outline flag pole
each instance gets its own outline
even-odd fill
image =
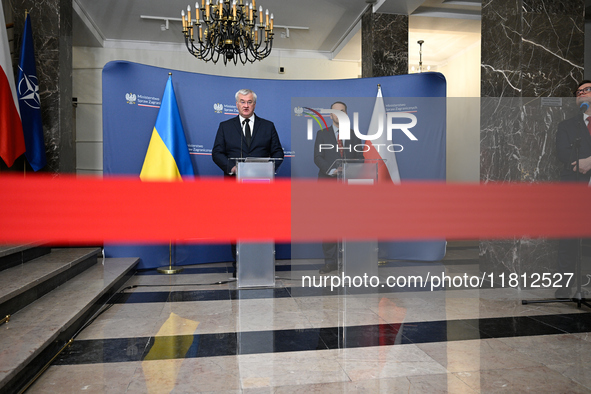
[[[378,260],[378,266],[383,266],[387,264],[389,262],[386,260]],[[378,93],[381,89],[381,84],[377,84]]]
[[[183,271],[183,267],[173,266],[172,263],[172,240],[170,240],[169,243],[169,263],[168,267],[165,266],[157,268],[157,272],[160,273],[170,275],[179,273]],[[169,76],[173,76],[171,72],[169,72]]]
[[[183,268],[178,266],[173,266],[172,263],[172,241],[170,241],[169,244],[169,264],[170,265],[157,268],[157,272],[160,273],[170,275],[179,273],[183,271]]]
[[[23,178],[26,178],[26,160],[27,159],[23,160]],[[28,9],[25,9],[25,24],[29,11],[28,13]],[[20,59],[19,60],[20,62]]]
[[[140,174],[140,180],[145,181],[182,181],[184,176],[194,176],[193,169],[180,114],[172,81],[172,73],[169,72],[161,103]],[[169,239],[169,265],[157,268],[157,273],[168,274],[176,274],[183,271],[182,267],[173,266],[172,257],[172,239]],[[174,149],[175,146],[180,147],[184,145],[184,149]],[[162,142],[157,143],[158,139]],[[169,143],[161,143],[167,141]]]

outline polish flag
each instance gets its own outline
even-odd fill
[[[9,167],[13,166],[14,161],[25,152],[25,144],[19,108],[10,52],[8,38],[5,26],[5,20],[2,6],[0,3],[0,156]]]
[[[374,108],[367,135],[372,135],[376,134],[381,130],[381,136],[373,141],[367,139],[366,143],[370,148],[364,155],[365,159],[381,159],[386,161],[379,162],[378,167],[378,182],[390,181],[396,184],[400,184],[400,177],[397,163],[395,153],[391,152],[386,149],[391,143],[387,138],[387,134],[385,129],[386,117],[386,110],[381,90],[381,86],[378,85],[378,92]],[[379,152],[374,146],[380,147]]]

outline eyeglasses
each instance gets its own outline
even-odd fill
[[[247,101],[241,100],[239,102],[240,105],[246,105],[244,104],[253,105],[254,103],[254,101],[252,100]]]
[[[590,93],[591,91],[591,86],[589,86],[584,88],[576,90],[575,93],[575,94],[577,97],[587,93]]]

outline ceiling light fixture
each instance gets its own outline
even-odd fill
[[[257,14],[255,0],[251,3],[233,0],[214,0],[201,0],[201,8],[198,1],[195,5],[195,20],[191,16],[191,6],[187,7],[186,16],[184,9],[181,13],[182,24],[186,47],[191,54],[199,59],[216,63],[221,56],[225,65],[233,61],[236,65],[239,59],[242,64],[266,58],[271,52],[273,40],[273,15],[266,10],[264,20],[262,6],[260,6]]]
[[[410,71],[411,73],[415,73],[416,72],[421,73],[425,71],[431,71],[431,66],[423,66],[422,57],[422,45],[424,42],[424,40],[420,40],[416,42],[418,43],[420,47],[419,52],[419,60],[418,67],[415,67],[414,65],[410,67]]]
[[[424,42],[424,40],[420,40],[416,42],[420,45],[419,53],[420,57],[419,62],[418,72],[421,73],[422,73],[422,45]]]

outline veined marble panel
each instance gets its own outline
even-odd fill
[[[482,4],[481,14],[481,97],[515,97],[521,95],[521,74],[520,70],[521,46],[521,9],[517,0],[493,0]]]
[[[480,161],[481,169],[481,178],[482,182],[497,181],[502,181],[506,182],[514,180],[515,174],[518,167],[521,154],[520,148],[517,141],[523,128],[521,108],[522,99],[518,97],[508,97],[506,98],[483,98],[481,102],[481,157]]]
[[[557,263],[557,241],[545,239],[531,239],[525,238],[517,239],[488,241],[484,240],[480,242],[480,269],[482,272],[493,273],[497,275],[504,273],[508,274],[515,273],[520,276],[525,274],[527,281],[527,288],[532,279],[532,274],[536,273],[541,275],[545,273],[552,273],[556,271]],[[511,286],[507,281],[504,286],[523,289],[523,278],[521,278],[518,287]]]
[[[481,118],[481,181],[486,182],[534,182],[558,180],[558,164],[555,155],[555,137],[558,123],[571,116],[575,110],[571,92],[583,78],[584,50],[584,0],[543,1],[525,0],[493,0],[482,4],[482,11]],[[503,241],[480,241],[481,270],[522,274],[553,272],[556,265],[557,242],[541,239],[532,240],[525,237]],[[546,97],[563,98],[549,103],[542,100]]]
[[[363,77],[373,77],[406,74],[408,73],[408,16],[404,15],[382,14],[378,13],[374,14],[370,11],[362,17],[362,71]]]
[[[572,95],[573,88],[583,79],[584,37],[584,19],[581,5],[580,13],[567,15],[530,12],[524,13],[523,18],[522,50],[521,55],[522,89],[522,96],[531,97],[567,97]]]
[[[28,0],[16,0],[12,2],[14,15],[23,15],[15,18],[15,47],[20,49],[25,19],[25,10],[29,11],[31,18],[39,90],[47,159],[47,165],[44,170],[54,173],[74,173],[76,168],[75,145],[75,138],[73,125],[72,94],[72,2],[67,0],[46,0],[42,1]]]
[[[483,98],[481,102],[481,178],[482,182],[495,181],[519,181],[523,182],[552,181],[558,181],[559,168],[555,153],[555,136],[558,123],[576,113],[573,98],[566,97],[549,104],[545,101],[538,97],[512,97],[508,98]]]

